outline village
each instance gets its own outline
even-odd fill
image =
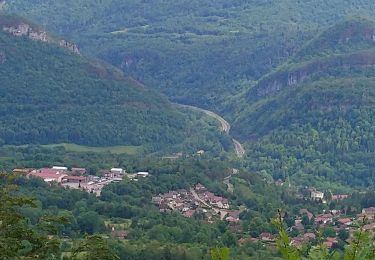
[[[166,193],[155,196],[152,198],[152,202],[159,207],[160,212],[169,212],[178,211],[184,216],[190,218],[197,214],[205,217],[209,223],[213,222],[215,218],[219,218],[220,220],[224,220],[231,223],[236,223],[240,221],[239,216],[242,210],[230,210],[230,205],[228,199],[220,196],[216,196],[213,192],[208,191],[206,187],[199,183],[193,188],[188,189],[190,190],[183,189],[175,191],[170,191]]]
[[[22,174],[29,178],[40,178],[49,183],[55,182],[65,188],[78,189],[85,192],[91,193],[95,193],[97,197],[99,197],[103,188],[111,183],[121,182],[125,177],[130,179],[136,181],[140,178],[144,178],[149,176],[149,172],[140,172],[129,174],[127,174],[125,170],[121,168],[113,168],[109,170],[101,170],[98,175],[89,175],[85,168],[74,167],[70,169],[64,166],[54,166],[50,168],[33,169],[29,168],[17,168],[12,171],[15,173]]]
[[[316,230],[325,230],[323,242],[328,248],[335,248],[339,243],[339,239],[349,241],[361,222],[366,221],[362,228],[374,234],[375,226],[375,207],[363,208],[358,214],[349,213],[342,209],[325,209],[318,214],[314,214],[307,208],[300,209],[298,214],[284,213],[283,218],[290,235],[290,244],[298,246],[317,241],[318,237]],[[196,217],[204,219],[209,223],[213,223],[218,220],[225,221],[235,230],[241,231],[241,225],[240,214],[247,208],[231,206],[228,199],[210,192],[204,185],[198,182],[193,188],[174,190],[152,197],[152,203],[157,206],[162,213],[177,212],[188,218]],[[100,170],[97,175],[90,175],[85,168],[69,168],[62,166],[54,166],[50,168],[31,169],[27,168],[17,168],[12,172],[24,175],[29,178],[40,178],[49,183],[56,183],[64,188],[75,189],[94,194],[99,197],[103,188],[112,183],[120,182],[125,178],[134,181],[150,176],[148,172],[127,173],[123,168],[113,168],[106,170]],[[325,205],[329,202],[338,202],[351,198],[348,194],[327,194],[312,187],[296,194],[299,199]],[[241,245],[250,242],[259,242],[274,247],[277,235],[269,232],[261,232],[258,237],[244,236],[237,241]]]
[[[306,208],[300,209],[297,215],[293,216],[289,215],[288,217],[289,221],[292,220],[292,224],[288,224],[286,219],[288,214],[284,212],[283,215],[284,224],[288,227],[287,231],[289,231],[290,237],[290,244],[299,247],[305,244],[313,242],[317,242],[318,239],[323,239],[323,244],[329,249],[336,248],[339,244],[339,239],[348,242],[352,237],[353,239],[354,232],[358,231],[358,227],[362,225],[362,230],[370,232],[373,236],[375,233],[375,207],[370,207],[368,208],[363,208],[360,213],[354,215],[346,213],[346,210],[338,209],[323,210],[320,214],[315,215]],[[328,199],[332,202],[336,202],[350,198],[350,196],[346,194],[341,194],[326,196],[324,192],[319,191],[314,188],[308,188],[309,194],[308,196],[299,195],[301,199],[326,204]],[[238,240],[238,244],[243,245],[249,241],[254,242],[261,242],[270,245],[272,248],[276,246],[275,241],[277,236],[269,232],[263,232],[257,237],[244,237]],[[318,229],[323,232],[321,234],[317,234]]]

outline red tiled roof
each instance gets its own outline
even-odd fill
[[[346,224],[351,222],[353,221],[349,218],[342,218],[338,220],[341,224]]]
[[[32,171],[29,175],[31,176],[38,177],[45,179],[53,179],[57,180],[62,176],[64,175],[58,170],[48,168],[45,168],[41,169]]]
[[[309,240],[317,238],[315,237],[317,236],[313,233],[305,233],[304,236],[304,238]]]

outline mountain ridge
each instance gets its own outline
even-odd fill
[[[297,185],[305,185],[313,183],[317,185],[325,181],[338,182],[346,185],[361,186],[372,185],[372,164],[367,158],[375,153],[375,137],[374,133],[375,115],[375,45],[369,32],[373,32],[375,27],[373,22],[363,24],[363,19],[340,23],[322,33],[314,42],[339,42],[335,35],[346,35],[339,33],[349,31],[358,24],[355,35],[360,37],[332,45],[338,47],[328,50],[323,44],[321,49],[315,48],[312,55],[305,55],[300,60],[294,57],[264,77],[248,89],[239,100],[236,111],[238,116],[233,124],[233,133],[241,140],[247,140],[248,156],[246,160],[253,171],[269,171],[275,179],[285,179],[288,174]],[[306,48],[302,45],[301,50],[306,52]],[[332,28],[338,28],[337,34]],[[333,38],[324,39],[329,36]]]
[[[27,37],[32,40],[51,43],[56,44],[69,50],[77,54],[81,54],[76,44],[68,41],[64,39],[59,39],[56,37],[52,37],[44,30],[43,30],[36,25],[31,23],[25,19],[14,15],[0,14],[0,26],[4,32],[8,32],[18,37]]]
[[[144,146],[151,151],[167,149],[203,149],[208,145],[216,151],[220,151],[219,133],[216,128],[195,115],[189,115],[175,109],[167,99],[132,79],[127,77],[119,70],[110,65],[87,58],[61,44],[42,30],[40,31],[23,20],[15,22],[13,17],[3,16],[1,25],[9,29],[0,32],[0,96],[0,143],[12,145],[36,144],[72,143],[90,146],[102,146],[125,145]],[[37,31],[38,37],[29,36]],[[197,130],[196,137],[191,133]]]
[[[248,99],[264,96],[271,95],[285,87],[290,87],[302,82],[313,74],[323,71],[326,73],[332,68],[356,66],[361,66],[366,67],[374,65],[375,45],[375,22],[360,17],[358,18],[352,18],[339,23],[328,29],[302,47],[300,51],[288,61],[277,68],[272,72],[262,77],[248,93]]]

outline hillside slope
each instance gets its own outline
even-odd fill
[[[77,0],[57,1],[25,0],[6,0],[6,10],[27,16],[50,29],[76,41],[84,53],[101,58],[121,68],[127,73],[164,93],[175,102],[194,105],[225,113],[227,98],[242,91],[248,83],[260,77],[285,61],[298,50],[299,46],[321,29],[329,26],[349,15],[363,15],[371,17],[375,14],[375,4],[372,0],[352,1],[334,0],[330,1],[322,0],[310,1],[288,0],[281,1],[271,0],[238,1],[218,0],[188,1],[184,0],[168,1],[159,0],[151,1],[134,0],[130,1],[117,0],[99,1]]]
[[[187,141],[191,147],[198,143],[188,139],[195,133],[194,139],[200,139],[200,146],[204,146],[207,141],[215,143],[215,130],[210,134],[213,139],[206,136],[209,126],[178,111],[164,98],[134,81],[123,76],[122,72],[110,66],[90,60],[77,54],[77,48],[71,48],[73,44],[64,44],[23,20],[10,16],[1,16],[0,23],[0,88],[0,141],[4,144],[28,144],[73,143],[94,146],[127,145],[141,145],[159,149],[181,144]]]
[[[286,179],[290,175],[295,175],[295,181],[304,185],[312,181],[307,178],[319,178],[338,181],[352,185],[373,185],[374,181],[372,173],[375,166],[371,159],[375,154],[375,75],[375,22],[363,19],[352,19],[338,24],[317,37],[301,49],[295,57],[258,81],[244,96],[238,107],[238,118],[233,126],[233,131],[243,139],[249,140],[251,163],[252,167],[272,173],[274,178]]]

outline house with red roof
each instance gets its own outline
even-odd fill
[[[322,214],[318,215],[315,219],[315,223],[318,224],[323,224],[332,223],[333,219],[333,216],[330,214]]]
[[[308,241],[313,240],[317,237],[316,236],[314,233],[306,233],[302,236],[304,236],[304,239]]]
[[[342,218],[338,219],[338,222],[342,225],[349,226],[353,223],[352,219],[348,218]]]
[[[204,199],[211,204],[211,205],[216,206],[220,208],[227,209],[229,208],[229,203],[227,199],[216,195],[210,192],[206,192],[202,195],[204,195]]]
[[[329,236],[323,244],[327,246],[327,248],[332,248],[333,246],[334,245],[338,243],[339,242],[335,239],[337,238],[330,237]]]
[[[34,170],[30,172],[28,176],[31,177],[37,177],[41,178],[46,182],[54,182],[61,183],[63,178],[63,177],[67,176],[64,171],[62,171],[57,169],[45,168],[41,168],[43,169]]]

